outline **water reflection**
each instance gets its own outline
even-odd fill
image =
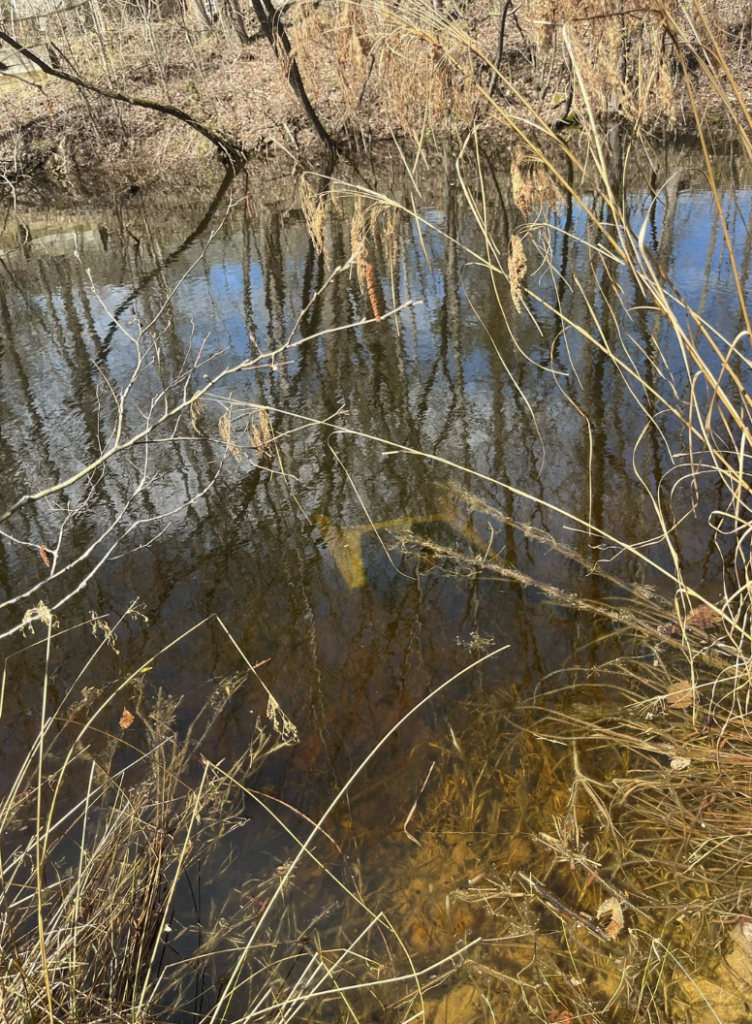
[[[646,413],[630,394],[607,351],[623,343],[657,393],[668,385],[654,373],[657,359],[669,366],[678,394],[688,393],[680,357],[664,324],[643,303],[625,271],[591,264],[597,231],[569,201],[554,214],[563,231],[551,237],[553,274],[533,271],[536,323],[516,312],[506,286],[471,258],[486,244],[461,194],[453,154],[445,154],[419,176],[421,214],[438,232],[400,216],[393,244],[378,233],[372,248],[382,309],[413,302],[399,317],[323,337],[286,353],[277,365],[231,382],[232,398],[268,405],[277,433],[294,426],[286,411],[331,424],[285,435],[272,459],[226,459],[216,486],[157,537],[134,538],[65,609],[63,628],[99,615],[117,615],[138,598],[150,621],[127,619],[118,629],[118,647],[97,662],[97,685],[105,687],[202,620],[209,620],[157,661],[147,686],[184,696],[186,717],[211,683],[243,667],[215,614],[235,637],[300,732],[301,743],[270,761],[259,784],[313,814],[389,728],[435,686],[468,663],[473,636],[511,648],[447,692],[387,744],[347,815],[363,829],[400,830],[426,762],[426,743],[445,732],[455,700],[481,688],[526,694],[563,662],[592,660],[592,625],[516,586],[448,572],[421,574],[421,563],[389,539],[401,522],[489,545],[523,572],[597,597],[606,584],[541,550],[510,528],[493,536],[483,519],[464,520],[447,486],[466,486],[510,517],[562,533],[562,518],[535,499],[563,507],[627,542],[656,534],[655,511],[637,477],[660,484],[680,440],[656,416],[632,459]],[[245,182],[227,177],[201,210],[152,204],[140,196],[87,217],[26,216],[23,238],[3,237],[0,272],[1,446],[5,505],[94,459],[114,426],[103,393],[103,372],[116,388],[125,386],[133,367],[133,346],[113,322],[152,324],[164,380],[173,380],[202,344],[222,365],[282,345],[300,316],[302,337],[371,315],[355,274],[342,274],[314,301],[331,271],[351,255],[348,211],[327,216],[325,253],[313,246],[297,200],[266,202],[263,190],[244,197]],[[735,335],[740,325],[732,277],[720,253],[718,214],[692,154],[666,151],[658,185],[667,189],[659,202],[637,172],[624,197],[637,224],[647,218],[656,259],[683,283],[718,329]],[[16,639],[0,729],[0,772],[7,779],[37,732],[41,650]],[[188,501],[209,484],[219,464],[216,446],[196,436],[166,454],[138,512]],[[714,538],[701,524],[714,495],[701,496],[698,518],[677,532],[676,546],[698,586],[712,595],[720,584],[709,568]],[[482,156],[490,218],[501,251],[523,217],[510,199],[508,168],[493,155]],[[219,758],[243,749],[266,698],[251,679],[233,698],[214,751]],[[5,542],[0,549],[0,593],[7,598],[45,571],[36,550]],[[56,640],[53,698],[72,687],[94,639],[79,629]],[[39,502],[15,516],[12,533],[35,544],[52,544],[65,510]],[[70,544],[83,551],[105,516],[121,505],[130,483],[113,471]],[[337,423],[463,465],[532,496],[525,497],[336,429]],[[379,169],[375,183],[409,207],[414,185],[396,159]],[[725,202],[738,211],[737,243],[746,286],[751,242],[741,225],[749,210],[749,194],[737,186]],[[619,570],[632,579],[659,586],[661,578],[625,558]],[[601,347],[561,329],[555,310],[589,329]],[[584,557],[589,540],[584,534],[572,539]],[[652,416],[655,396],[637,395]],[[4,627],[19,617],[15,608],[5,611]]]

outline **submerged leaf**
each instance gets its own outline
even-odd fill
[[[717,610],[706,605],[701,605],[689,612],[684,621],[685,628],[690,628],[707,633],[715,631],[722,622],[722,616]],[[675,621],[661,627],[660,632],[667,636],[675,636],[682,632],[682,627]]]
[[[690,612],[685,620],[687,626],[707,632],[710,632],[719,626],[721,622],[721,614],[713,608],[702,605]]]
[[[669,707],[680,710],[691,707],[693,703],[693,690],[691,684],[681,680],[675,680],[669,685],[667,696],[667,702]]]
[[[119,722],[121,729],[128,729],[133,723],[135,719],[133,714],[126,708],[124,708]]]
[[[598,909],[597,916],[599,920],[610,915],[610,921],[605,927],[605,932],[611,940],[617,939],[621,933],[624,927],[624,914],[621,904],[618,899],[614,897],[610,897],[603,902]]]

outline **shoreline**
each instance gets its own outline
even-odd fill
[[[381,67],[386,58],[382,40],[343,36],[343,26],[334,20],[311,28],[312,14],[287,26],[311,105],[347,160],[370,159],[373,149],[394,142],[413,155],[431,147],[467,138],[473,131],[491,148],[515,142],[513,127],[545,135],[544,125],[554,125],[564,109],[562,60],[554,53],[546,69],[542,44],[530,42],[531,26],[510,23],[504,61],[505,82],[495,93],[496,110],[488,101],[486,74],[496,46],[497,22],[485,0],[476,0],[477,15],[461,28],[474,40],[474,52],[462,53],[462,39],[450,22],[430,41],[406,33],[393,69]],[[123,104],[40,72],[11,79],[0,74],[0,96],[6,120],[0,136],[0,195],[13,201],[34,202],[35,194],[78,199],[104,192],[190,190],[195,180],[210,181],[222,173],[212,142],[170,115]],[[67,66],[94,88],[113,89],[144,102],[168,104],[243,147],[252,165],[280,158],[310,169],[331,156],[317,137],[270,44],[258,32],[243,46],[228,38],[226,25],[208,34],[172,20],[114,31],[98,42],[91,34],[71,38]],[[600,123],[622,122],[630,130],[653,140],[699,139],[685,85],[674,73],[671,95],[642,95],[636,108],[626,82],[619,103],[602,88]],[[692,85],[700,104],[703,131],[722,136],[732,122],[721,98],[711,91],[704,77],[696,73]],[[752,70],[746,72],[747,47],[738,46],[736,83],[741,98],[752,100]],[[441,53],[451,68],[435,67]],[[564,129],[573,138],[581,132],[575,127]],[[577,117],[576,95],[570,116]]]

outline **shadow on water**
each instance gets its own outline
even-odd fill
[[[254,786],[314,818],[369,751],[407,711],[491,644],[509,649],[461,679],[390,739],[330,825],[349,858],[370,864],[375,887],[410,844],[403,827],[437,752],[452,745],[490,699],[507,712],[563,665],[596,666],[595,625],[572,608],[559,607],[522,584],[463,569],[421,552],[415,537],[472,552],[490,547],[522,573],[594,600],[612,597],[618,588],[550,552],[508,525],[514,520],[561,533],[562,521],[548,506],[566,507],[606,532],[633,542],[655,534],[655,513],[637,474],[659,486],[669,467],[672,425],[652,422],[632,459],[646,422],[605,352],[561,331],[552,308],[599,334],[608,349],[628,329],[648,381],[659,350],[680,391],[686,387],[678,352],[625,274],[609,283],[602,266],[587,277],[588,253],[572,237],[597,233],[568,202],[554,214],[565,229],[550,241],[558,276],[541,272],[536,324],[516,312],[505,282],[494,282],[473,257],[485,244],[460,195],[453,153],[446,153],[420,173],[421,215],[434,232],[398,215],[391,232],[375,230],[370,252],[384,309],[414,301],[400,316],[313,341],[233,387],[233,398],[310,417],[323,425],[282,437],[273,456],[227,459],[216,486],[170,525],[121,549],[67,607],[62,625],[120,613],[136,599],[150,621],[126,620],[98,668],[97,686],[105,688],[204,619],[209,620],[158,659],[143,686],[183,698],[181,720],[187,720],[212,687],[244,667],[214,615],[221,619],[298,730],[300,742],[267,760]],[[110,427],[102,404],[103,370],[116,388],[129,379],[132,345],[112,321],[147,323],[160,348],[160,371],[167,381],[203,346],[222,364],[282,345],[304,308],[302,335],[361,320],[370,310],[356,273],[340,275],[313,304],[331,269],[350,258],[350,210],[327,213],[325,254],[312,243],[297,195],[270,181],[252,186],[228,175],[202,211],[143,199],[75,218],[28,214],[24,245],[0,238],[0,457],[5,505],[28,490],[47,485],[98,453]],[[692,153],[664,152],[665,199],[658,202],[639,174],[625,184],[635,223],[648,215],[656,258],[682,282],[719,330],[736,335],[730,271],[716,257],[717,214]],[[9,780],[34,739],[39,719],[40,648],[15,637],[0,724],[0,776]],[[153,512],[206,486],[218,465],[217,447],[197,435],[143,495],[144,508]],[[252,675],[232,695],[206,752],[214,760],[239,756],[268,702]],[[239,830],[228,887],[242,874],[260,874],[288,855],[289,839],[248,803],[253,829]],[[676,532],[677,549],[704,591],[719,590],[711,559],[715,539],[698,518]],[[94,641],[78,631],[54,639],[52,700],[68,694]],[[4,599],[45,572],[38,551],[4,542],[0,549],[0,593]],[[486,197],[497,239],[507,239],[523,217],[512,201],[508,166],[484,154],[496,191]],[[35,544],[53,544],[62,512],[39,504],[18,515],[13,532]],[[484,815],[483,834],[519,836],[509,861],[516,869],[530,852],[512,813],[499,805]],[[77,542],[82,549],[122,499],[121,480],[110,475]],[[476,920],[473,913],[411,925],[415,949],[433,949],[428,932],[437,926],[457,937]],[[378,171],[385,192],[409,209],[413,185],[393,156]],[[340,425],[473,469],[504,487],[336,429]],[[507,525],[464,511],[458,487],[499,509]],[[622,555],[621,573],[633,582],[661,589],[661,577]],[[475,856],[452,840],[456,870],[470,871]],[[491,747],[500,719],[490,715],[480,746]],[[749,192],[739,186],[733,196],[742,216],[749,214]],[[616,288],[630,316],[607,315]],[[574,533],[569,542],[587,560],[588,537]],[[574,271],[590,283],[590,295],[569,287]],[[740,241],[746,282],[752,242]],[[282,414],[271,412],[276,433],[291,426]],[[5,629],[19,616],[16,607],[3,611]],[[102,725],[116,732],[120,705]]]

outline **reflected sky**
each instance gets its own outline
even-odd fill
[[[358,326],[371,310],[354,271],[338,275],[304,315],[296,338],[354,324],[286,352],[278,366],[238,376],[220,392],[225,398],[268,405],[277,434],[296,424],[287,413],[334,422],[282,436],[274,459],[228,458],[206,437],[194,436],[154,453],[154,479],[129,516],[154,514],[192,499],[221,471],[214,488],[159,530],[139,528],[59,615],[63,629],[87,621],[92,611],[113,621],[137,598],[150,622],[129,618],[118,627],[118,653],[105,651],[84,679],[77,678],[94,642],[89,629],[76,628],[55,641],[53,699],[71,701],[87,684],[106,688],[206,617],[219,615],[300,731],[301,743],[269,762],[260,783],[312,813],[404,712],[470,660],[473,635],[511,648],[447,692],[393,740],[369,771],[380,804],[364,801],[361,823],[370,827],[390,796],[389,829],[409,809],[404,780],[421,777],[430,738],[445,733],[459,697],[502,690],[515,700],[568,661],[589,663],[594,626],[519,586],[457,572],[450,562],[439,572],[395,542],[391,531],[362,537],[363,586],[349,587],[318,516],[342,529],[376,521],[432,516],[446,499],[446,485],[467,489],[511,518],[550,529],[585,554],[590,541],[537,501],[542,498],[629,542],[657,532],[656,514],[637,474],[653,486],[668,472],[683,443],[669,419],[643,433],[645,415],[606,355],[560,324],[552,308],[627,353],[646,376],[659,358],[680,397],[688,395],[683,361],[667,326],[649,310],[623,267],[609,275],[590,256],[597,233],[582,211],[562,205],[553,212],[549,267],[541,266],[530,247],[528,285],[543,302],[530,304],[536,321],[514,309],[504,277],[493,279],[471,254],[484,252],[484,238],[464,201],[451,155],[421,170],[416,204],[425,220],[461,243],[458,247],[404,215],[397,219],[397,254],[391,263],[379,231],[368,245],[384,309],[412,302],[397,318]],[[76,470],[100,451],[115,423],[108,388],[124,388],[134,367],[135,346],[116,325],[148,324],[161,352],[158,371],[137,387],[128,425],[135,427],[158,379],[169,382],[203,346],[215,369],[283,344],[332,271],[349,259],[351,206],[327,212],[325,253],[315,251],[298,203],[266,202],[262,191],[241,202],[243,183],[227,179],[199,210],[137,197],[71,220],[29,217],[23,243],[6,239],[0,258],[0,447],[4,504]],[[656,200],[636,177],[624,200],[659,262],[720,331],[735,334],[742,324],[714,201],[688,154],[666,152]],[[212,684],[243,665],[218,623],[210,621],[159,658],[145,686],[183,696],[186,721]],[[38,729],[40,650],[16,635],[0,727],[0,773],[7,779]],[[474,516],[477,534],[524,573],[605,598],[605,585],[511,529]],[[67,556],[82,552],[133,489],[135,470],[125,464],[107,471],[88,507],[64,535]],[[693,585],[714,598],[720,587],[706,515],[718,500],[711,487],[676,538]],[[265,708],[264,692],[249,678],[222,719],[214,756],[235,756]],[[38,552],[4,540],[0,552],[0,592],[4,599],[44,577]],[[11,521],[13,535],[35,544],[52,544],[66,512],[58,501],[23,510]],[[524,219],[512,202],[505,165],[492,162],[497,188],[489,197],[489,218],[502,250]],[[723,198],[746,288],[750,261],[749,191],[740,187]],[[337,423],[477,471],[528,496],[336,429]],[[658,573],[623,555],[612,568],[623,578],[668,589]],[[408,207],[412,183],[391,166],[389,192]],[[449,521],[420,527],[460,548],[465,542]],[[0,612],[4,630],[19,620],[24,604]],[[213,404],[206,413],[210,435],[222,409]],[[689,167],[679,182],[673,169],[679,161]],[[104,724],[116,730],[119,704]],[[245,421],[240,413],[234,427],[242,440]]]

